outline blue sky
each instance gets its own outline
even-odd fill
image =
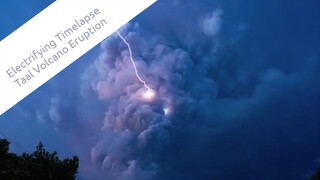
[[[5,1],[1,2],[0,11],[0,24],[1,28],[0,35],[0,40],[1,40],[29,20],[34,16],[44,9],[53,2],[55,1],[53,0],[45,0],[41,1],[33,0],[29,0],[25,1],[21,0],[11,0],[9,1]]]
[[[76,155],[80,157],[79,179],[102,179],[106,177],[114,179],[235,179],[304,179],[320,167],[320,118],[319,114],[320,100],[319,62],[320,58],[320,3],[315,0],[302,1],[296,0],[288,2],[283,0],[259,1],[250,0],[228,1],[160,0],[119,30],[131,44],[134,56],[142,76],[152,88],[156,90],[157,96],[153,101],[144,101],[139,94],[143,89],[135,77],[129,58],[127,48],[115,33],[108,38],[6,113],[0,117],[0,131],[32,152],[38,142],[42,141],[49,150],[57,150],[61,157],[66,157]],[[18,18],[8,24],[8,29],[24,21],[24,11],[15,14]],[[47,4],[26,5],[28,14],[33,14]],[[19,153],[23,151],[13,144],[12,150]],[[169,114],[164,114],[163,108],[170,108]],[[1,19],[3,25],[9,22]]]

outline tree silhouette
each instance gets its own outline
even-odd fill
[[[58,156],[56,151],[50,153],[44,149],[44,145],[40,142],[33,153],[29,154],[25,153],[19,156],[16,154],[9,152],[9,148],[10,142],[5,139],[0,139],[0,179],[11,179],[18,180],[22,179],[26,180],[30,179],[34,180],[53,179],[61,179],[68,180],[75,179],[76,175],[78,172],[79,160],[77,156],[75,156],[71,159],[68,158],[63,160],[59,160]]]
[[[320,180],[320,167],[315,174],[309,179],[311,180]]]

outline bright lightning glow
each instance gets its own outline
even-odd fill
[[[168,115],[170,112],[170,108],[164,108],[163,110],[165,115]]]
[[[155,95],[156,95],[154,91],[151,89],[147,89],[143,94],[144,99],[149,100],[149,101],[154,99]]]
[[[139,80],[144,86],[147,90],[147,94],[150,89],[151,91],[151,88],[147,85],[146,81],[143,80],[140,76],[138,71],[134,60],[133,59],[132,51],[130,45],[121,34],[117,31],[116,32],[123,41],[127,46],[129,51],[130,59],[132,63],[133,67],[135,71],[135,74],[136,76]]]

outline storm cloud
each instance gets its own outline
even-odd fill
[[[134,59],[141,76],[156,93],[155,99],[149,100],[144,98],[145,87],[138,81],[131,63],[127,47],[115,33],[99,44],[91,55],[83,58],[68,71],[61,73],[46,86],[54,89],[51,97],[41,101],[41,106],[37,106],[35,115],[43,126],[50,126],[62,136],[70,151],[74,152],[80,156],[80,179],[117,179],[121,180],[148,179],[239,179],[303,179],[310,175],[320,164],[320,147],[318,142],[320,138],[319,103],[320,95],[319,62],[320,24],[316,22],[314,17],[320,17],[320,9],[311,2],[306,3],[306,8],[300,8],[300,2],[294,0],[289,4],[284,1],[257,2],[244,0],[238,2],[216,1],[177,1],[161,0],[119,30],[131,46]],[[73,82],[63,88],[58,89],[58,84],[65,81]]]

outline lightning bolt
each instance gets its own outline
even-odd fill
[[[116,32],[118,35],[123,41],[127,46],[129,51],[130,59],[132,63],[133,67],[135,71],[135,74],[139,81],[143,84],[146,89],[146,90],[143,94],[144,99],[149,101],[149,102],[153,100],[155,98],[156,94],[156,92],[147,85],[146,81],[141,78],[140,76],[134,60],[133,57],[131,47],[129,43],[126,40],[119,32],[120,31],[116,31]],[[163,108],[164,115],[167,116],[172,112],[171,108],[165,107],[167,108]]]
[[[135,71],[135,74],[138,79],[144,86],[148,91],[152,89],[147,85],[146,81],[141,78],[137,69],[135,62],[133,58],[131,47],[130,45],[122,35],[117,31],[116,32],[118,35],[123,41],[127,46],[129,51],[130,59],[132,63],[133,67]]]

